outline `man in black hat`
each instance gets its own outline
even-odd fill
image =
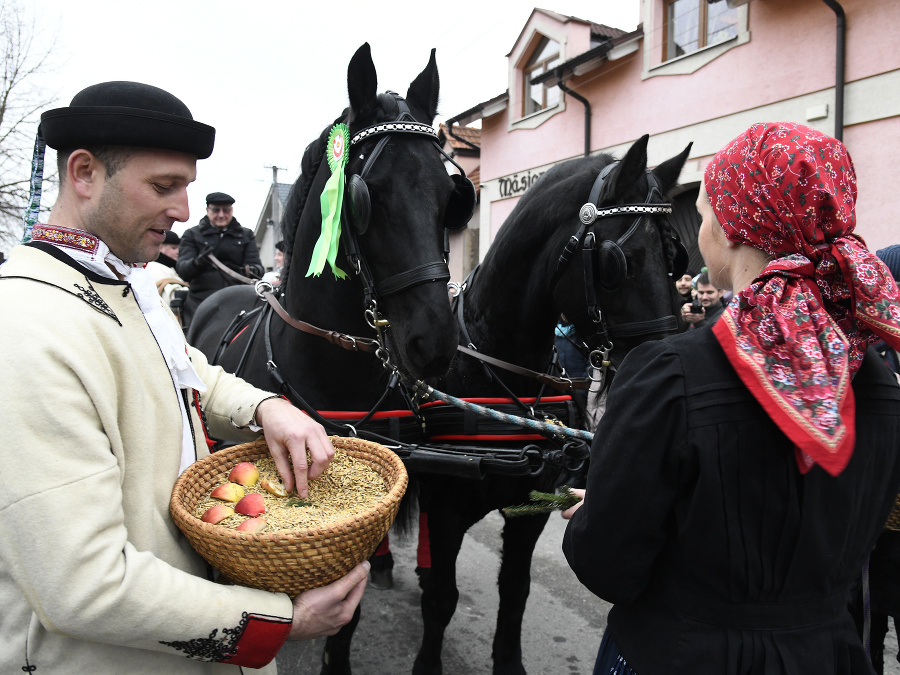
[[[335,452],[322,428],[285,401],[209,365],[203,354],[189,347],[171,314],[163,306],[145,263],[156,259],[173,223],[188,219],[187,186],[195,179],[197,159],[211,155],[215,130],[194,120],[182,102],[161,89],[133,82],[108,82],[84,89],[69,106],[42,114],[35,168],[42,165],[41,137],[58,152],[60,191],[47,223],[32,223],[29,243],[15,247],[0,272],[0,304],[7,315],[1,324],[0,407],[6,415],[0,431],[0,604],[3,608],[0,672],[143,673],[224,673],[269,664],[286,639],[305,639],[333,633],[351,618],[364,590],[367,567],[361,564],[337,582],[290,599],[287,595],[211,582],[207,564],[190,548],[168,514],[174,480],[192,462],[209,454],[206,420],[213,435],[236,441],[255,437],[261,428],[287,488],[305,496],[308,479],[320,476]]]
[[[186,289],[187,284],[178,276],[175,266],[179,252],[180,236],[172,230],[167,230],[164,241],[160,248],[160,253],[157,259],[148,263],[146,269],[151,273],[164,304],[171,307],[171,302],[173,295],[176,290]]]
[[[188,229],[183,235],[178,262],[176,268],[181,277],[190,284],[182,315],[182,324],[187,327],[198,305],[216,291],[231,285],[242,283],[239,279],[213,264],[210,255],[239,275],[249,278],[260,278],[264,271],[252,230],[242,227],[233,215],[234,198],[222,192],[213,192],[206,196],[206,213],[197,226]]]

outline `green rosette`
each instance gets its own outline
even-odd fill
[[[344,168],[347,164],[349,151],[349,128],[341,122],[332,127],[327,143],[326,154],[328,165],[332,173],[328,180],[320,197],[322,220],[321,233],[315,245],[310,265],[305,276],[320,275],[327,261],[336,277],[342,279],[348,276],[335,264],[341,233],[341,214],[345,183],[345,173]]]

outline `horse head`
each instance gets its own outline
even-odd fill
[[[607,356],[615,366],[637,344],[650,339],[658,339],[684,330],[679,311],[681,302],[673,283],[687,266],[687,255],[667,219],[670,207],[665,196],[675,185],[691,147],[651,170],[647,169],[647,145],[649,136],[645,135],[633,144],[619,162],[607,155],[601,157],[600,171],[593,180],[588,201],[579,213],[580,229],[570,238],[571,258],[568,264],[558,270],[558,280],[553,290],[554,304],[575,327],[577,334],[594,352],[608,350]]]
[[[349,108],[335,121],[348,124],[351,141],[345,175],[341,241],[336,262],[351,278],[335,279],[328,268],[319,276],[305,276],[322,221],[318,199],[332,171],[323,159],[330,127],[306,150],[301,166],[302,173],[287,204],[283,229],[290,259],[283,285],[290,313],[332,330],[371,336],[375,325],[382,331],[392,364],[414,379],[442,375],[449,366],[457,344],[458,327],[450,311],[446,285],[449,278],[444,249],[445,227],[464,227],[474,205],[474,189],[464,176],[448,176],[432,125],[436,110],[440,82],[433,49],[427,67],[412,81],[405,98],[391,92],[376,94],[377,78],[368,43],[354,54],[348,67]]]

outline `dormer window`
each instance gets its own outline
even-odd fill
[[[670,60],[738,36],[738,9],[729,7],[728,3],[722,0],[666,0],[665,47],[665,60]]]
[[[532,54],[523,69],[524,102],[523,117],[556,106],[560,99],[560,91],[557,85],[549,86],[542,84],[531,84],[531,80],[557,66],[560,61],[560,50],[559,43],[546,37],[541,37]]]

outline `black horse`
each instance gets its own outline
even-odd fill
[[[289,316],[322,329],[318,335],[296,329],[280,318],[265,314],[252,286],[236,286],[218,292],[201,304],[192,322],[187,340],[224,368],[263,388],[283,391],[288,387],[317,410],[368,411],[385,392],[390,372],[381,365],[386,360],[412,378],[445,374],[456,350],[458,328],[450,310],[445,282],[450,276],[445,261],[445,227],[463,227],[474,207],[474,189],[465,177],[447,175],[431,124],[436,112],[439,78],[433,49],[428,65],[411,84],[405,100],[394,93],[376,95],[376,72],[367,43],[356,52],[348,65],[349,108],[335,121],[346,123],[354,140],[350,148],[342,236],[337,262],[350,276],[337,280],[328,268],[319,276],[305,276],[322,223],[319,198],[331,171],[325,158],[330,126],[304,151],[300,176],[291,191],[282,223],[287,262],[281,288]],[[393,389],[384,405],[405,408],[403,400]]]
[[[462,344],[470,343],[481,353],[535,371],[543,372],[551,362],[554,328],[561,312],[575,325],[581,349],[594,352],[596,366],[607,357],[614,368],[631,348],[646,340],[662,338],[683,329],[678,310],[680,304],[671,274],[681,275],[687,257],[662,212],[665,195],[675,184],[690,148],[648,172],[645,136],[634,144],[620,162],[607,154],[568,161],[547,172],[522,198],[499,231],[484,260],[462,290]],[[427,514],[432,565],[429,575],[422,575],[424,638],[412,672],[418,675],[440,674],[443,634],[457,605],[456,560],[466,531],[494,509],[527,502],[530,490],[555,491],[566,468],[548,466],[537,476],[512,477],[489,475],[480,481],[425,473],[418,475]],[[500,601],[492,653],[495,674],[525,674],[521,656],[521,626],[529,589],[532,553],[549,516],[538,515],[505,519],[499,586]],[[461,353],[448,375],[434,387],[460,397],[507,397],[510,390],[520,397],[539,397],[542,386],[536,379],[494,368],[492,374],[474,357]],[[580,221],[578,208],[590,198],[600,215],[593,223],[591,209],[585,204]]]
[[[441,159],[443,155],[431,126],[436,110],[440,82],[433,49],[427,67],[412,81],[405,99],[392,92],[376,95],[377,76],[368,43],[357,51],[348,65],[349,106],[336,121],[348,124],[351,138],[338,261],[350,278],[336,279],[328,268],[319,276],[305,275],[322,222],[319,197],[331,172],[325,157],[331,125],[303,152],[300,177],[292,188],[281,224],[287,257],[281,285],[284,319],[274,309],[275,303],[261,301],[252,286],[234,286],[215,293],[198,306],[187,339],[215,363],[259,387],[285,394],[296,404],[329,418],[328,432],[348,434],[350,427],[335,426],[336,418],[351,425],[371,416],[391,437],[419,436],[419,425],[411,411],[409,398],[395,372],[414,379],[445,374],[456,351],[459,328],[448,303],[447,230],[465,226],[474,209],[475,190],[464,175],[449,175]],[[359,610],[339,640],[329,639],[323,659],[323,673],[349,673],[349,639],[359,618]],[[407,499],[397,520],[409,512]]]

